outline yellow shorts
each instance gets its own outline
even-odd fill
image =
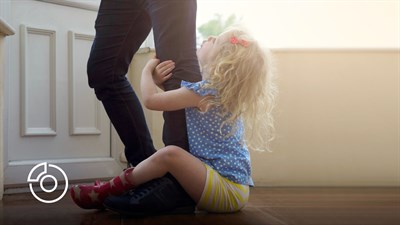
[[[241,209],[247,204],[249,196],[249,186],[235,183],[223,177],[217,172],[208,165],[204,164],[207,170],[207,174],[206,183],[201,197],[196,207],[200,210],[204,210],[210,212],[224,213],[231,212],[239,211]]]

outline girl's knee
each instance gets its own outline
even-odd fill
[[[167,163],[172,163],[176,160],[179,160],[184,153],[185,153],[183,149],[179,147],[175,146],[167,146],[162,149],[159,150],[160,154],[160,159]]]

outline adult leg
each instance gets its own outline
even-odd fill
[[[100,6],[95,25],[96,30],[96,34],[87,65],[87,69],[90,87],[94,88],[97,98],[102,102],[107,113],[111,121],[125,146],[125,154],[129,163],[133,165],[137,164],[151,155],[155,152],[153,144],[145,119],[142,107],[135,93],[125,75],[133,56],[137,51],[142,43],[148,35],[151,28],[151,24],[150,19],[144,7],[144,0],[102,0]]]
[[[144,7],[145,0],[102,0],[96,22],[96,35],[88,63],[88,69],[89,85],[94,88],[97,96],[102,102],[112,122],[125,146],[125,154],[130,164],[135,165],[155,152],[151,138],[145,120],[141,106],[130,84],[125,76],[133,56],[147,36],[151,28],[150,18]],[[137,202],[136,206],[142,209],[144,213],[153,211],[143,206],[150,205],[157,205],[159,212],[172,211],[176,208],[182,208],[186,212],[193,212],[194,205],[190,198],[171,175],[151,182],[138,189],[137,193],[144,193]],[[99,206],[88,201],[84,208],[95,208]],[[80,199],[80,192],[70,191],[74,199]],[[125,196],[124,200],[129,201],[132,196]],[[71,190],[80,190],[79,186]],[[148,191],[151,189],[157,192]]]
[[[196,0],[146,0],[146,8],[151,19],[154,36],[157,57],[162,61],[171,59],[175,62],[176,66],[171,79],[164,83],[164,88],[166,91],[179,88],[182,80],[192,81],[192,82],[201,80],[201,76],[196,53],[196,17],[197,5]],[[169,173],[165,176],[154,180],[146,184],[123,196],[107,198],[105,206],[121,213],[139,213],[147,210],[154,213],[193,213],[195,204],[191,198],[186,194],[177,180]],[[164,112],[163,140],[165,145],[175,145],[189,151],[185,115],[184,110],[170,112]]]
[[[196,0],[147,0],[146,7],[152,22],[157,57],[162,61],[171,59],[175,62],[176,66],[171,79],[164,83],[164,87],[165,91],[179,88],[182,80],[194,82],[202,80],[196,53],[196,15],[197,5]],[[189,150],[184,109],[172,112],[164,112],[163,140],[165,145],[175,145],[187,150]]]

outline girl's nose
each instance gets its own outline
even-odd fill
[[[215,41],[216,37],[214,36],[209,36],[207,40],[208,41]]]

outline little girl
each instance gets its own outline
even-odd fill
[[[190,149],[190,153],[176,146],[167,146],[161,149],[135,167],[127,169],[119,176],[103,184],[97,183],[93,186],[77,185],[71,188],[71,195],[76,204],[84,208],[100,208],[106,197],[110,195],[117,195],[168,173],[172,174],[196,203],[198,209],[213,212],[234,212],[243,208],[248,201],[249,195],[249,186],[252,186],[250,158],[248,148],[259,149],[268,149],[268,141],[271,140],[273,128],[271,113],[274,103],[275,88],[272,84],[269,60],[266,56],[265,51],[244,31],[237,29],[231,29],[216,37],[211,37],[204,41],[197,53],[199,62],[202,67],[203,81],[196,83],[182,82],[180,89],[158,93],[157,84],[169,78],[173,63],[165,63],[158,67],[159,59],[152,59],[146,64],[142,74],[141,87],[143,102],[146,107],[153,110],[171,111],[185,108]]]

